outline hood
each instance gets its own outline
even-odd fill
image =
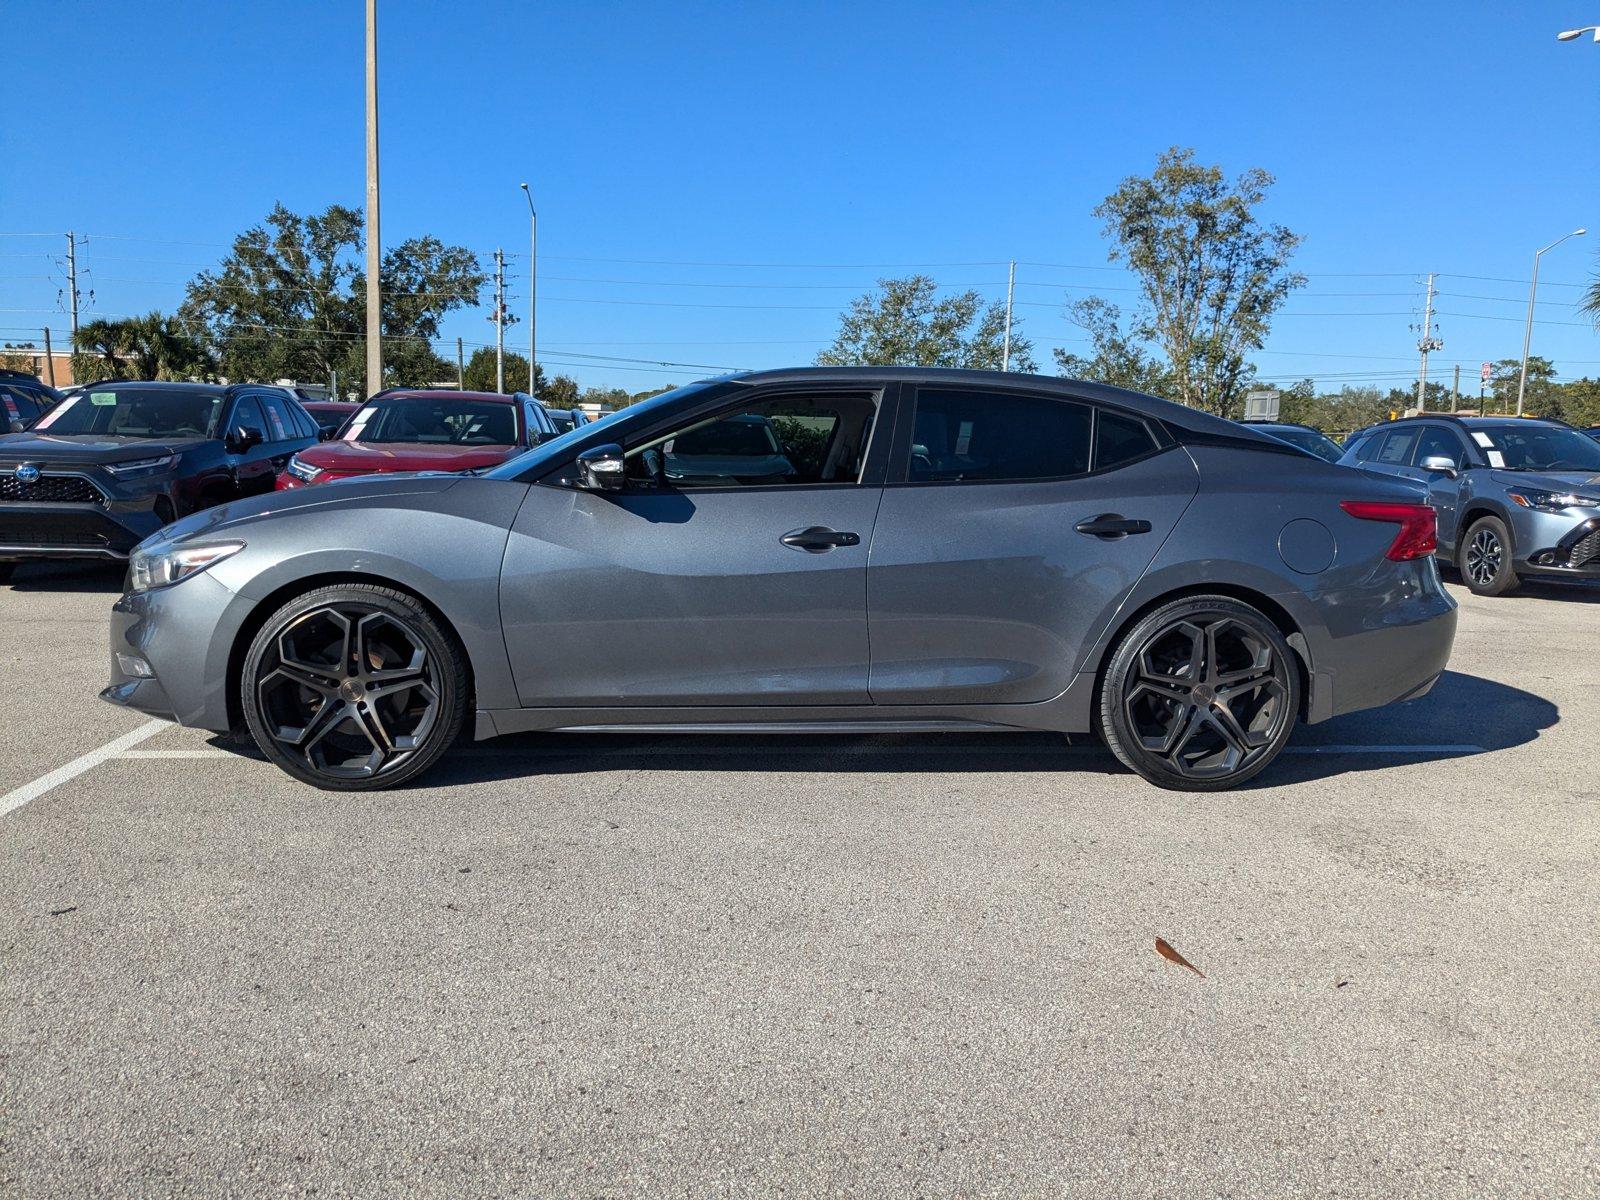
[[[189,540],[229,532],[256,521],[294,511],[316,508],[334,504],[349,505],[391,496],[417,495],[441,492],[462,482],[461,476],[442,474],[401,475],[387,474],[339,481],[336,485],[271,492],[242,499],[203,510],[167,526],[146,540]]]
[[[1593,496],[1600,495],[1600,476],[1591,471],[1548,471],[1544,472],[1497,470],[1491,471],[1491,477],[1496,483],[1512,487],[1522,487],[1561,493],[1572,492]]]
[[[157,457],[206,445],[210,438],[148,438],[99,435],[67,436],[53,435],[47,432],[23,432],[0,436],[0,463],[19,462],[45,463],[62,462],[105,464]]]
[[[377,443],[358,441],[332,441],[321,443],[298,453],[301,462],[334,473],[370,473],[424,471],[456,472],[498,465],[521,451],[519,447],[503,445],[467,445],[400,443]]]

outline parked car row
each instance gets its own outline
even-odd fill
[[[14,432],[0,437],[0,582],[9,576],[18,561],[36,558],[125,559],[138,542],[180,517],[242,497],[360,474],[426,470],[463,471],[490,467],[558,435],[556,422],[532,397],[456,392],[388,390],[362,405],[299,400],[291,389],[273,385],[105,381],[58,398],[9,375],[0,379],[0,404],[12,418]]]

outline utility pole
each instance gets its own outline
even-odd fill
[[[56,380],[51,339],[51,332],[49,327],[45,326],[43,330],[45,351],[46,381],[53,388]]]
[[[464,390],[464,358],[463,339],[458,336],[457,343],[458,390]]]
[[[74,347],[79,329],[79,309],[80,297],[77,279],[76,250],[76,238],[74,233],[70,231],[66,234],[68,241],[68,250],[67,255],[71,325]]]
[[[1454,377],[1452,391],[1452,413],[1460,408],[1459,394],[1460,364],[1456,363],[1454,367]]]
[[[505,301],[504,256],[503,251],[497,248],[494,255],[495,268],[494,283],[494,311],[491,319],[496,327],[496,391],[504,394],[504,334],[506,310]]]
[[[1435,273],[1429,273],[1428,278],[1424,317],[1418,347],[1421,355],[1417,395],[1417,407],[1419,411],[1426,411],[1426,391],[1428,356],[1431,351],[1443,348],[1443,342],[1432,335],[1432,303],[1434,295]]]
[[[381,341],[381,247],[379,197],[379,162],[377,64],[377,0],[366,0],[366,256],[366,356],[367,390],[369,396],[383,388],[383,351]]]
[[[529,392],[536,395],[536,291],[537,269],[537,215],[528,184],[524,182],[520,186],[527,199],[530,215],[529,301],[529,367],[530,373]]]
[[[1003,346],[1002,371],[1008,371],[1011,339],[1013,301],[1016,267],[1016,263],[1013,259],[1009,265]]]

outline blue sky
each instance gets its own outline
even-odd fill
[[[1600,375],[1600,338],[1573,308],[1600,248],[1600,44],[1556,42],[1557,30],[1600,20],[1599,3],[1415,3],[785,4],[649,5],[379,0],[385,242],[426,231],[481,252],[511,251],[513,311],[526,311],[527,217],[518,182],[531,182],[540,207],[540,360],[587,383],[640,388],[708,373],[583,355],[740,368],[807,362],[830,340],[839,310],[877,277],[923,269],[943,283],[1003,295],[1006,259],[1019,259],[1018,312],[1043,364],[1053,344],[1081,345],[1061,305],[1090,292],[1131,301],[1089,210],[1128,173],[1149,171],[1164,147],[1185,144],[1231,173],[1261,165],[1279,178],[1266,214],[1306,236],[1296,264],[1312,278],[1279,319],[1259,364],[1263,377],[1390,385],[1414,378],[1424,273],[1440,271],[1438,379],[1460,361],[1465,392],[1480,362],[1519,354],[1531,252],[1580,224],[1594,231],[1545,256],[1534,345],[1568,376]],[[279,201],[300,212],[363,199],[362,3],[96,4],[9,0],[8,21],[42,52],[8,54],[0,122],[0,341],[68,325],[57,299],[64,240],[12,236],[72,229],[91,235],[82,255],[99,313],[176,307],[185,280]],[[492,343],[483,309],[451,316],[447,334]]]

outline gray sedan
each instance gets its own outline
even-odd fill
[[[1238,785],[1270,764],[1297,725],[1424,694],[1446,666],[1457,616],[1433,566],[1434,515],[1418,485],[1319,462],[1276,439],[1162,400],[1094,384],[1001,373],[880,368],[810,368],[739,375],[685,386],[574,430],[482,475],[384,475],[230,504],[178,522],[138,547],[113,617],[110,701],[218,732],[246,726],[264,753],[293,777],[333,790],[395,786],[428,769],[465,729],[480,739],[527,730],[741,732],[1050,730],[1099,733],[1125,765],[1162,787],[1209,791]],[[715,447],[679,479],[670,467],[684,447]]]

